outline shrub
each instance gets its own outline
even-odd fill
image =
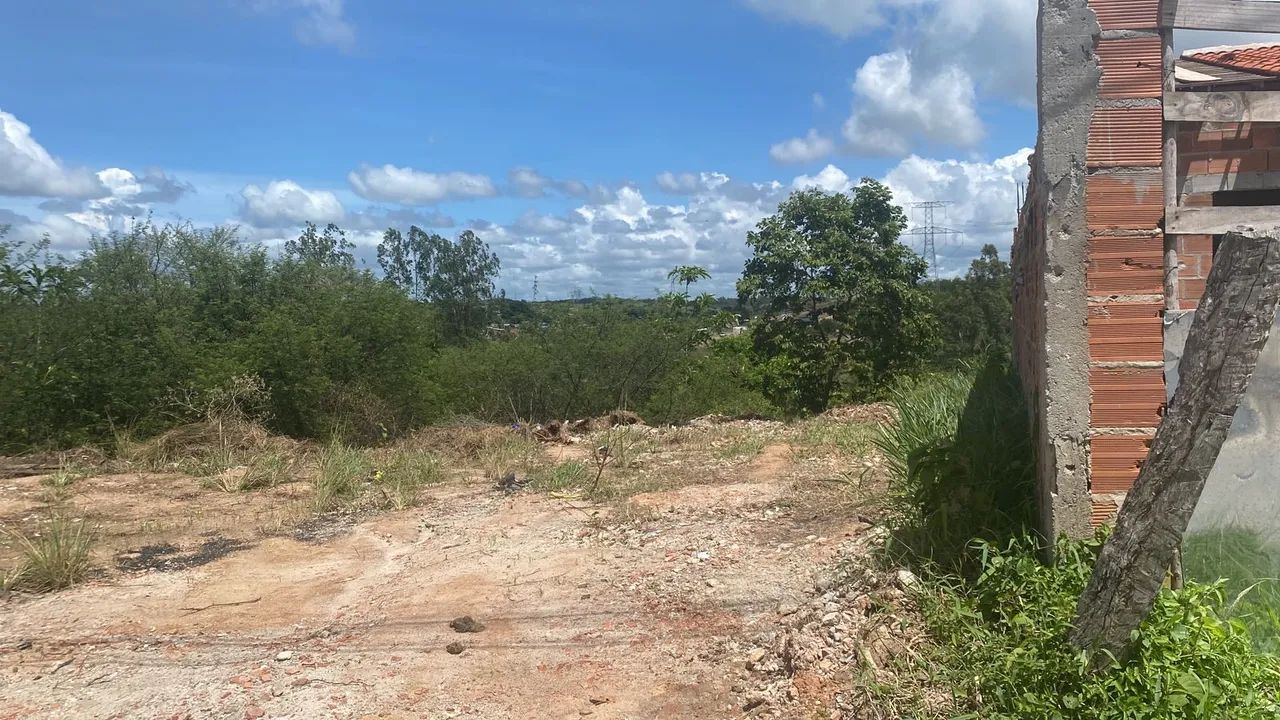
[[[1006,359],[994,358],[978,373],[931,375],[899,384],[892,393],[898,412],[897,422],[880,427],[875,442],[886,455],[892,479],[891,488],[896,547],[911,556],[958,568],[973,559],[966,553],[972,540],[982,537],[999,541],[1020,536],[1032,526],[1034,514],[1034,460],[1026,412],[1016,378]]]
[[[375,473],[375,482],[382,492],[389,505],[398,510],[406,509],[416,505],[419,492],[423,487],[439,482],[443,476],[443,467],[441,461],[434,454],[423,450],[406,449],[394,451],[389,458]]]
[[[335,442],[327,446],[321,453],[318,472],[313,482],[314,491],[313,502],[317,510],[323,511],[332,509],[340,503],[353,499],[360,494],[362,484],[368,475],[369,465],[365,453],[349,446]]]
[[[937,643],[931,658],[940,681],[951,690],[957,705],[971,712],[954,717],[993,720],[1033,718],[1120,720],[1260,720],[1280,714],[1280,660],[1255,654],[1241,624],[1222,619],[1222,586],[1191,584],[1178,592],[1163,592],[1135,637],[1135,656],[1126,664],[1104,672],[1091,671],[1088,656],[1072,647],[1067,640],[1079,597],[1088,582],[1101,538],[1088,542],[1059,541],[1054,564],[1045,566],[1039,559],[1039,544],[1029,537],[999,547],[985,542],[975,548],[981,572],[972,583],[957,579],[941,582],[919,595],[926,621]]]
[[[4,586],[34,592],[51,592],[70,587],[83,579],[89,571],[93,533],[87,529],[83,520],[73,520],[61,515],[55,515],[36,532],[29,535],[13,530],[5,530],[17,546],[21,554],[18,566],[4,579]]]
[[[579,487],[590,480],[592,476],[592,472],[585,463],[577,461],[567,461],[553,465],[539,468],[532,474],[530,486],[545,491],[561,491]]]

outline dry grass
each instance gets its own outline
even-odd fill
[[[339,443],[333,443],[323,450],[320,457],[318,472],[312,482],[314,491],[313,502],[315,509],[321,512],[331,510],[344,503],[355,499],[360,495],[363,483],[369,476],[370,464],[367,455],[361,450]]]
[[[504,431],[501,435],[493,436],[478,452],[476,457],[486,480],[496,483],[509,475],[526,473],[538,465],[542,455],[542,449],[539,443],[522,435]]]
[[[429,451],[418,449],[401,448],[388,452],[379,464],[374,476],[375,482],[387,504],[394,509],[401,510],[416,506],[421,488],[440,482],[444,476],[444,466],[439,457]]]
[[[39,529],[29,534],[9,529],[4,531],[16,545],[21,555],[17,567],[5,576],[2,583],[5,589],[16,589],[32,592],[54,592],[74,585],[86,576],[90,567],[90,553],[93,543],[93,532],[86,527],[83,520],[73,520],[59,514],[54,516]]]

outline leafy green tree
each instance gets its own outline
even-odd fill
[[[741,300],[761,310],[751,329],[755,352],[764,366],[763,391],[778,406],[790,412],[821,411],[837,400],[867,399],[882,391],[896,375],[916,369],[930,354],[935,328],[928,296],[920,285],[927,269],[926,262],[899,241],[907,220],[885,185],[866,178],[847,195],[814,189],[797,192],[780,205],[777,213],[761,221],[746,240],[753,253],[737,286]]]
[[[684,287],[683,293],[686,297],[689,295],[690,287],[701,280],[707,280],[711,277],[707,270],[699,266],[687,265],[683,265],[675,268],[669,272],[667,278],[673,285],[678,283]]]
[[[1007,355],[1011,348],[1012,324],[1012,274],[1009,264],[1001,260],[995,246],[988,244],[983,247],[979,257],[975,259],[964,277],[931,282],[926,285],[933,301],[934,313],[938,320],[940,341],[936,361],[938,366],[954,366],[990,354],[1000,356]]]
[[[323,266],[333,266],[354,267],[354,257],[351,251],[355,246],[346,237],[346,232],[331,222],[320,232],[313,223],[308,222],[303,232],[297,239],[285,242],[284,256],[295,261]]]
[[[464,231],[455,242],[413,226],[406,235],[393,228],[386,231],[377,249],[377,256],[386,280],[421,302],[429,303],[438,309],[444,321],[446,336],[452,341],[462,343],[480,338],[492,317],[495,288],[494,281],[500,269],[500,261],[485,242],[470,230]]]

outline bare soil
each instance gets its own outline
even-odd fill
[[[24,718],[360,718],[645,718],[832,717],[823,708],[789,709],[753,699],[758,680],[748,668],[760,638],[775,635],[796,607],[808,605],[854,546],[865,554],[870,526],[859,517],[869,490],[834,481],[866,460],[810,448],[798,453],[795,431],[775,424],[747,430],[770,440],[756,451],[725,451],[724,431],[704,430],[669,438],[655,430],[654,448],[629,478],[631,491],[607,502],[526,492],[503,494],[473,473],[458,471],[449,482],[426,490],[417,509],[348,520],[307,519],[304,483],[248,493],[220,493],[182,476],[129,473],[78,480],[69,506],[99,527],[95,579],[62,593],[0,600],[0,720]],[[38,475],[0,480],[0,523],[27,527],[49,505]],[[832,697],[850,674],[834,666],[826,677],[805,675],[797,681],[804,697]],[[292,531],[307,522],[337,529],[305,537]],[[484,629],[459,633],[449,624],[467,615]],[[554,447],[554,458],[578,457],[576,448]],[[14,561],[12,551],[0,547],[0,568]]]

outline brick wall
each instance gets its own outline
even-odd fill
[[[1103,69],[1098,105],[1091,123],[1087,159],[1086,197],[1089,235],[1087,278],[1089,299],[1090,467],[1091,517],[1095,526],[1111,520],[1137,475],[1164,406],[1165,390],[1163,371],[1164,241],[1161,230],[1164,213],[1162,150],[1164,134],[1162,41],[1158,33],[1159,0],[1089,0],[1103,32],[1097,51]]]

